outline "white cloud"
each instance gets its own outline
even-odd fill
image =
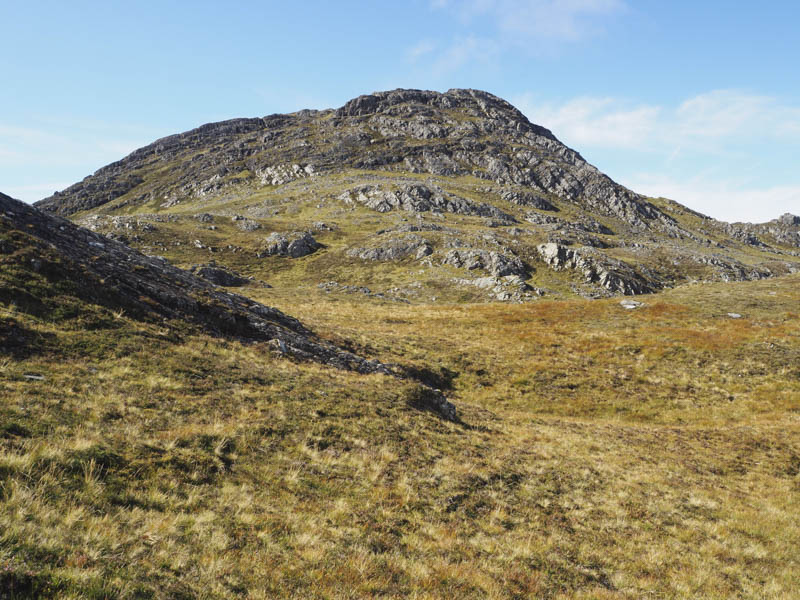
[[[635,103],[615,98],[581,97],[558,103],[540,101],[535,94],[523,94],[511,100],[533,122],[548,128],[563,142],[579,151],[617,165],[611,175],[630,188],[649,195],[669,197],[695,209],[727,221],[767,221],[785,212],[800,213],[800,175],[791,165],[791,158],[800,148],[800,108],[773,97],[734,90],[714,90],[691,97],[672,105]]]
[[[531,121],[551,129],[556,135],[569,144],[606,148],[653,149],[675,153],[688,147],[707,148],[718,147],[734,138],[780,139],[800,141],[800,107],[783,104],[778,99],[734,90],[716,90],[692,97],[675,106],[635,104],[620,99],[588,97],[575,98],[559,104],[539,101],[536,95],[529,93],[517,96],[511,100]]]
[[[429,40],[422,40],[407,50],[407,57],[411,62],[415,62],[425,55],[426,55],[432,52],[436,49],[436,44]]]
[[[491,39],[479,38],[470,36],[456,40],[436,57],[431,66],[431,71],[439,76],[455,70],[468,64],[481,63],[491,63],[498,55],[500,51],[499,45]]]
[[[664,197],[674,199],[685,205],[715,218],[728,221],[759,222],[769,221],[788,211],[800,215],[800,185],[786,185],[759,187],[743,184],[738,178],[730,179],[711,179],[703,175],[678,179],[661,175],[639,173],[625,178],[619,182],[641,193],[655,197]]]
[[[597,18],[621,13],[625,8],[625,3],[621,0],[434,0],[431,5],[435,9],[448,11],[463,22],[469,24],[477,19],[488,20],[501,34],[515,36],[517,41],[547,40],[576,41],[602,30],[602,23]]]
[[[116,125],[78,118],[74,119],[45,116],[36,120],[35,126],[25,127],[0,122],[0,191],[28,202],[38,200],[66,187],[105,165],[121,158],[158,137],[152,129],[123,124]]]
[[[49,129],[24,128],[0,123],[0,155],[5,159],[4,167],[17,166],[28,166],[32,164],[68,166],[85,164],[89,161],[110,159],[106,163],[120,158],[148,142],[145,140],[127,140],[108,137],[99,131],[87,131],[79,129],[69,132],[60,133]]]
[[[75,182],[56,182],[54,183],[48,183],[28,185],[6,187],[1,190],[5,194],[14,198],[28,202],[33,202],[51,195],[55,192],[65,189]]]
[[[408,48],[407,54],[413,62],[425,57],[429,58],[436,74],[440,75],[478,61],[483,62],[496,61],[503,52],[553,53],[556,43],[576,43],[603,32],[609,17],[624,12],[626,6],[622,0],[431,0],[430,9],[448,15],[461,25],[461,30],[449,41],[438,44],[423,40]]]
[[[513,104],[523,112],[533,122],[548,128],[568,143],[573,144],[579,149],[583,146],[593,146],[623,148],[637,148],[651,141],[662,111],[661,107],[642,105],[627,108],[613,98],[593,98],[589,97],[577,98],[560,105],[549,103],[537,103],[533,95],[525,94],[512,100]]]

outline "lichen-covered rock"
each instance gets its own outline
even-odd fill
[[[256,169],[256,175],[263,185],[282,185],[298,179],[309,177],[315,174],[315,170],[314,166],[309,164],[304,166],[297,164],[286,165],[268,166],[260,169]]]
[[[542,195],[537,193],[520,191],[520,190],[505,190],[499,195],[502,199],[520,206],[529,207],[547,211],[557,211],[558,209]]]
[[[488,272],[495,277],[514,275],[526,280],[529,276],[528,270],[523,262],[517,256],[510,256],[494,251],[467,249],[453,249],[448,252],[441,263],[469,270],[480,269]]]
[[[257,222],[253,220],[244,218],[235,221],[235,226],[242,231],[248,232],[252,232],[257,230],[261,228],[261,225]]]
[[[628,265],[620,261],[615,261],[606,257],[604,261],[599,261],[594,257],[585,255],[581,252],[555,243],[547,243],[537,246],[537,250],[545,263],[555,270],[573,269],[581,272],[587,283],[597,284],[612,292],[627,295],[650,293],[655,292],[656,288]]]
[[[431,245],[422,237],[412,234],[380,240],[378,245],[371,247],[358,247],[349,249],[346,254],[350,257],[374,261],[393,261],[402,259],[412,256],[417,259],[421,259],[433,253]]]
[[[398,189],[386,189],[380,186],[366,185],[346,192],[340,195],[339,199],[348,202],[357,202],[379,212],[387,212],[397,209],[413,213],[434,212],[443,212],[475,216],[493,217],[509,222],[517,222],[512,216],[491,205],[474,202],[459,196],[446,192],[439,187],[413,183],[401,185]]]
[[[521,302],[545,295],[544,290],[529,286],[519,275],[510,275],[508,276],[498,277],[492,276],[467,279],[458,278],[453,281],[458,284],[474,286],[489,291],[493,299],[508,302]]]
[[[309,231],[302,232],[293,232],[286,234],[274,232],[267,237],[264,242],[264,248],[257,253],[257,257],[262,258],[275,255],[293,258],[299,258],[311,254],[321,247],[321,246]]]

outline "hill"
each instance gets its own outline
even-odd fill
[[[792,598],[800,585],[796,548],[800,545],[800,328],[796,217],[759,225],[718,223],[668,200],[645,198],[614,183],[506,103],[481,91],[455,90],[442,94],[404,90],[361,97],[338,109],[215,124],[156,142],[40,204],[50,215],[0,194],[0,598],[305,598]]]
[[[216,123],[154,142],[38,204],[41,209],[71,218],[93,229],[122,239],[146,253],[162,255],[183,267],[213,261],[278,287],[291,287],[312,294],[315,287],[336,291],[369,288],[370,292],[413,302],[497,300],[522,301],[553,297],[648,293],[690,281],[759,279],[800,269],[800,219],[789,215],[763,225],[729,224],[716,221],[668,200],[643,197],[613,182],[542,127],[531,123],[512,106],[491,94],[473,90],[427,91],[397,90],[358,97],[337,110],[309,111]]]

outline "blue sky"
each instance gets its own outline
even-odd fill
[[[505,98],[613,178],[639,192],[670,197],[719,219],[764,221],[786,212],[800,213],[800,41],[800,2],[771,2],[609,0],[407,0],[403,2],[212,2],[20,1],[0,0],[0,82],[0,191],[28,201],[40,199],[157,138],[221,119],[339,106],[358,94],[399,87],[445,90],[454,87],[480,88]]]

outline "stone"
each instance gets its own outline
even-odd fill
[[[557,211],[558,209],[546,198],[543,195],[531,192],[526,192],[518,190],[505,190],[499,195],[502,199],[520,206],[530,207],[547,211]]]
[[[322,247],[315,239],[309,231],[302,232],[293,232],[286,234],[274,232],[267,237],[264,242],[264,248],[255,255],[260,258],[277,255],[292,258],[299,258],[313,253],[317,250]]]
[[[453,249],[448,252],[441,263],[469,270],[480,269],[488,272],[495,277],[500,277],[510,275],[515,275],[527,280],[529,276],[527,268],[523,262],[516,256],[508,256],[495,251],[479,250],[463,250]]]
[[[413,213],[434,212],[440,212],[497,218],[509,223],[517,223],[516,219],[497,208],[487,204],[475,202],[447,192],[436,186],[413,183],[406,183],[395,189],[386,189],[380,186],[366,185],[340,194],[339,199],[349,203],[358,202],[378,212],[387,212],[397,209]]]
[[[285,165],[267,166],[256,170],[256,174],[262,185],[282,185],[301,178],[309,177],[315,174],[315,169],[313,165],[309,164],[302,166],[298,164]]]
[[[243,231],[250,232],[255,231],[261,228],[261,225],[257,222],[253,220],[244,218],[245,219],[239,219],[234,222],[237,228]]]
[[[346,254],[350,257],[373,261],[394,261],[413,256],[418,260],[430,255],[433,251],[429,243],[423,238],[414,234],[408,234],[390,239],[381,239],[378,246],[368,248],[358,247],[349,249]]]
[[[649,293],[655,291],[655,287],[629,266],[621,261],[612,261],[607,258],[602,263],[593,257],[587,256],[576,250],[554,243],[547,243],[537,246],[537,250],[545,263],[555,270],[573,269],[582,273],[586,282],[599,285],[614,293],[620,293],[626,295]]]
[[[643,303],[641,302],[629,299],[625,299],[620,302],[620,305],[625,309],[635,309],[643,306]]]
[[[226,268],[219,266],[213,263],[202,265],[194,265],[190,268],[190,272],[205,279],[216,285],[228,287],[237,287],[250,283],[250,280]]]

